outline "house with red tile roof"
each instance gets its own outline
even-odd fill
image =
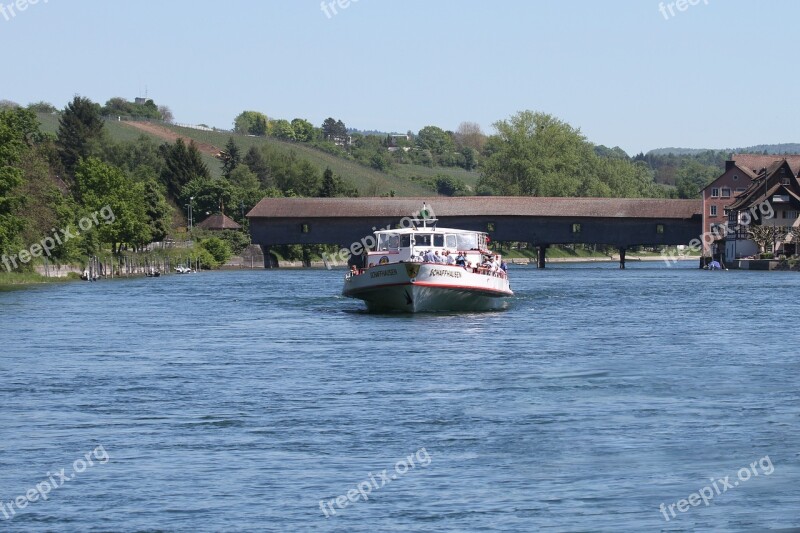
[[[737,196],[734,202],[727,206],[729,228],[736,230],[730,232],[725,240],[725,258],[730,260],[754,255],[761,251],[748,233],[748,229],[753,226],[766,226],[773,229],[773,237],[772,250],[762,250],[791,255],[797,253],[793,232],[788,229],[800,227],[800,181],[798,173],[787,158],[775,162],[761,171],[746,190]]]
[[[743,194],[760,174],[782,161],[786,161],[788,167],[795,177],[800,173],[800,155],[733,154],[730,160],[726,161],[725,172],[701,191],[703,202],[703,232],[708,235],[719,236],[712,242],[708,239],[701,239],[704,244],[703,254],[707,256],[718,257],[724,253],[724,238],[728,221],[727,207],[735,201],[738,195]],[[742,250],[750,250],[746,244]]]

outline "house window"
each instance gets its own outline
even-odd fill
[[[301,233],[310,233],[310,225],[305,223],[303,224],[301,224],[300,230],[301,228]]]
[[[738,175],[733,175],[732,179],[735,181],[737,181],[739,179]]]
[[[575,223],[573,224],[572,225],[572,233],[576,234],[581,232],[581,224],[579,223]]]
[[[782,178],[781,182],[783,186],[787,186],[790,185],[790,181],[788,177],[783,177],[785,178]]]
[[[788,216],[786,217],[792,220],[793,220],[797,219],[800,214],[797,210],[789,210],[791,211],[787,211],[783,212]]]
[[[711,191],[711,197],[715,197],[713,198],[719,197],[719,188],[712,188]]]
[[[664,225],[662,224],[657,224],[656,226],[656,230],[657,234],[664,234]]]
[[[729,198],[731,194],[731,191],[729,187],[723,187],[721,190],[721,197],[724,198]]]
[[[710,207],[710,216],[714,217],[717,216],[717,206],[713,205],[711,206]]]

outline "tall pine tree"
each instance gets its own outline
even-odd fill
[[[231,173],[241,162],[241,152],[239,148],[232,137],[230,137],[223,151],[217,156],[222,162],[222,170],[223,174],[226,178],[230,178]]]
[[[57,142],[58,154],[65,169],[69,175],[73,175],[79,161],[92,155],[96,142],[101,139],[103,131],[103,121],[100,114],[100,106],[89,99],[84,97],[75,96],[72,102],[67,105],[59,121],[59,126],[57,134]]]
[[[200,153],[192,140],[187,147],[182,138],[178,138],[173,146],[167,143],[158,148],[165,161],[165,167],[162,173],[162,181],[167,188],[168,194],[178,202],[182,191],[180,190],[190,181],[197,178],[209,178],[210,174],[208,168],[202,160]]]

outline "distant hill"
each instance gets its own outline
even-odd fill
[[[662,148],[654,149],[649,151],[644,155],[667,155],[671,154],[676,155],[694,155],[711,150],[712,151],[717,151],[714,149],[697,149],[683,148],[669,147],[667,148]]]
[[[769,144],[735,148],[714,148],[696,149],[671,147],[654,149],[649,151],[646,155],[696,155],[701,153],[710,151],[715,152],[721,151],[731,153],[748,153],[785,154],[796,154],[800,153],[800,143],[784,143],[780,144]]]

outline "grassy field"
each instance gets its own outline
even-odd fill
[[[395,165],[387,171],[388,173],[399,178],[409,179],[413,176],[418,176],[426,178],[433,177],[439,175],[447,175],[461,180],[474,191],[481,173],[472,171],[472,172],[466,170],[458,167],[427,167],[419,165],[405,165]]]
[[[140,136],[140,132],[127,126],[122,122],[112,121],[105,121],[104,128],[112,139],[121,142],[127,142],[136,140]],[[59,123],[59,116],[54,114],[36,113],[43,132],[55,135],[58,129]]]

